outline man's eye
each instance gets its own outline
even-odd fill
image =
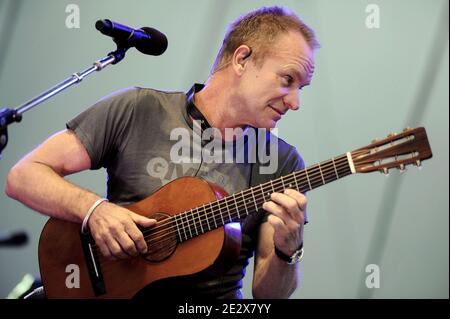
[[[284,81],[288,87],[289,86],[292,85],[294,81],[293,77],[289,75],[287,75],[283,77]]]

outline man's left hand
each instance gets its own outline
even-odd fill
[[[287,189],[282,193],[271,193],[271,200],[264,203],[263,208],[270,214],[268,218],[269,223],[274,227],[274,244],[278,249],[287,255],[292,255],[299,247],[302,243],[303,239],[303,229],[305,218],[305,212],[307,204],[307,200],[306,196],[292,189]]]

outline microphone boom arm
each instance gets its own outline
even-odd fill
[[[14,122],[20,122],[22,118],[22,114],[71,86],[79,83],[87,76],[91,74],[95,71],[100,71],[110,64],[116,64],[124,58],[126,51],[130,48],[127,46],[123,46],[118,43],[116,51],[111,52],[105,57],[93,63],[94,65],[81,72],[75,73],[70,77],[34,98],[14,109],[10,109],[6,108],[0,109],[0,159],[3,150],[6,146],[8,141],[7,126]]]

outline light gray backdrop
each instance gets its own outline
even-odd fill
[[[169,49],[160,57],[145,56],[132,49],[127,55],[126,60],[86,79],[80,84],[25,114],[22,123],[9,127],[10,142],[0,161],[0,180],[4,183],[9,169],[24,155],[53,133],[64,128],[64,123],[106,94],[133,85],[180,91],[188,89],[192,83],[205,81],[228,24],[237,16],[255,7],[272,4],[285,5],[297,12],[316,32],[323,47],[318,51],[316,72],[312,85],[302,92],[300,111],[291,114],[279,124],[279,134],[299,149],[309,165],[367,144],[372,140],[407,127],[426,126],[434,154],[421,171],[411,167],[406,174],[393,173],[387,178],[377,173],[353,176],[311,192],[309,196],[309,223],[305,233],[305,255],[302,265],[302,285],[292,298],[448,298],[448,234],[448,176],[448,120],[448,0],[378,0],[228,1],[115,1],[0,0],[0,106],[15,107],[74,73],[82,70],[114,48],[112,40],[94,29],[96,19],[109,18],[135,27],[152,26],[164,32],[169,40]],[[22,248],[0,248],[0,297],[4,298],[27,272],[38,277],[37,247],[40,231],[47,218],[14,201],[0,192],[0,233],[22,229],[30,235],[30,243]],[[105,172],[95,171],[72,176],[71,180],[100,194],[104,194]],[[77,4],[80,10],[80,28],[67,28],[65,8],[70,4]],[[376,264],[380,271],[380,288],[366,288],[366,265]],[[367,28],[368,4],[376,4],[380,14],[380,28]],[[244,296],[251,298],[252,266],[245,281]]]

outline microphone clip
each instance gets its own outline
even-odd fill
[[[115,58],[113,62],[111,64],[115,65],[116,64],[118,63],[124,58],[127,51],[130,47],[130,46],[123,45],[119,42],[114,39],[113,39],[115,43],[116,41],[117,47],[118,48],[114,51],[108,53],[108,56],[112,56]]]

